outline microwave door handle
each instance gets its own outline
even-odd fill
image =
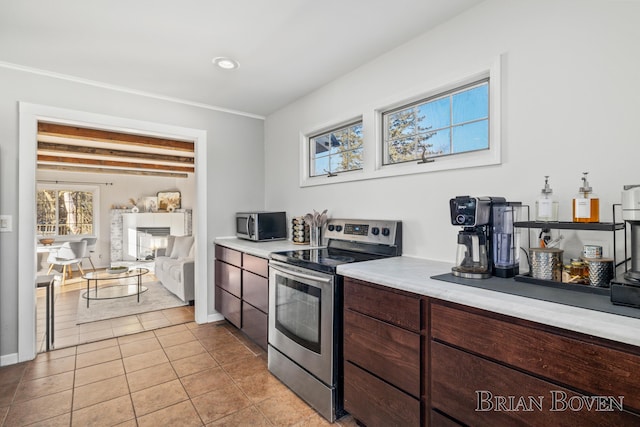
[[[250,238],[253,238],[255,234],[254,229],[255,221],[252,215],[249,215],[247,221],[247,228],[248,234]]]
[[[294,280],[299,279],[304,279],[316,282],[317,283],[327,283],[331,282],[332,278],[324,278],[316,276],[306,274],[298,272],[294,272],[286,271],[274,265],[273,262],[270,262],[269,266],[275,270],[276,270],[281,274],[286,277]]]

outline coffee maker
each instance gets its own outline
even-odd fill
[[[452,274],[457,277],[477,279],[485,279],[494,275],[500,277],[512,277],[519,273],[519,234],[514,227],[517,218],[520,202],[508,202],[502,197],[484,197],[458,196],[450,200],[451,224],[464,227],[458,233],[458,246],[456,264],[452,269]]]
[[[635,307],[640,307],[640,185],[627,185],[623,187],[622,198],[622,217],[625,222],[630,225],[631,249],[631,269],[626,271],[622,279],[614,278],[611,282],[610,288],[612,304],[627,305]]]

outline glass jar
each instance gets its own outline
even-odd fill
[[[570,283],[589,284],[589,267],[587,263],[580,259],[571,259],[570,266],[569,264]]]

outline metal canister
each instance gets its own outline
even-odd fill
[[[592,258],[590,259],[585,259],[589,266],[589,278],[591,286],[608,288],[611,280],[613,279],[614,273],[614,260],[607,258]]]
[[[583,248],[583,257],[586,258],[602,258],[603,250],[602,246],[596,245],[584,245]]]
[[[531,276],[537,279],[550,280],[560,282],[562,274],[562,264],[563,250],[556,248],[530,248],[529,250],[531,266]]]

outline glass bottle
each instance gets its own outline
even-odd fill
[[[558,222],[558,210],[559,202],[552,197],[552,192],[553,192],[548,183],[549,176],[545,176],[545,184],[540,196],[536,202],[536,213],[535,217],[536,221],[553,222]]]
[[[590,223],[599,222],[599,198],[592,193],[592,189],[589,185],[587,178],[588,172],[583,172],[583,178],[582,176],[583,185],[579,188],[579,192],[573,200],[573,222]]]

